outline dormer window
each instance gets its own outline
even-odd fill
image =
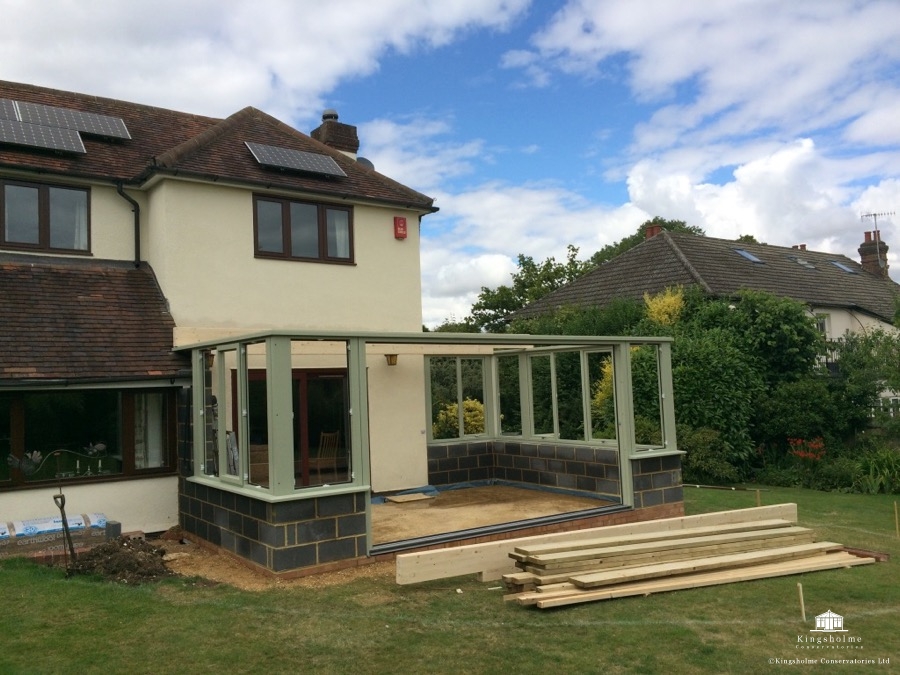
[[[0,181],[0,213],[2,217],[2,227],[0,231],[0,246],[11,248],[85,252],[89,252],[88,190],[77,188],[13,181]]]

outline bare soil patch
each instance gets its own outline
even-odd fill
[[[120,538],[79,554],[75,567],[78,572],[98,574],[110,580],[133,585],[155,581],[173,575],[197,579],[209,584],[224,583],[244,590],[255,591],[301,587],[315,588],[347,583],[357,578],[378,578],[392,583],[395,573],[394,562],[380,562],[288,580],[268,576],[241,563],[223,551],[199,545],[187,539],[177,526],[159,537],[146,540]],[[432,499],[374,505],[372,518],[375,542],[381,543],[592,508],[602,505],[603,501],[574,495],[502,486],[491,486],[444,491]]]

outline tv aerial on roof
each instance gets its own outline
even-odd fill
[[[876,255],[879,267],[884,267],[885,263],[881,255],[880,246],[881,242],[878,227],[878,217],[891,217],[895,215],[894,211],[889,212],[867,213],[861,215],[861,221],[870,218],[873,220],[874,226],[876,251]]]

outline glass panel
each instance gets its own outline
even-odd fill
[[[555,354],[556,366],[557,396],[557,412],[559,423],[559,438],[569,440],[585,440],[585,431],[584,408],[582,392],[581,361],[579,352],[562,352]]]
[[[87,193],[82,190],[78,190],[50,187],[49,192],[50,220],[50,248],[56,248],[78,250],[88,250],[87,204]]]
[[[159,468],[167,466],[166,438],[167,418],[166,396],[162,393],[140,393],[134,395],[134,427],[135,469]]]
[[[644,345],[639,347],[633,347],[631,353],[633,398],[634,406],[635,440],[637,444],[657,446],[662,445],[662,431],[658,358],[658,347],[654,345]]]
[[[4,238],[9,243],[32,244],[36,245],[40,243],[39,234],[39,192],[37,188],[24,186],[5,185],[5,202],[4,217],[5,227]]]
[[[484,379],[484,363],[482,359],[460,358],[462,381],[463,415],[463,433],[466,435],[483,434],[485,430]]]
[[[257,251],[264,252],[284,253],[282,209],[282,203],[262,200],[257,200],[256,204],[257,210]]]
[[[315,205],[296,203],[290,203],[291,223],[291,255],[297,257],[319,258],[318,226],[318,210]]]
[[[431,357],[430,362],[432,421],[432,435],[435,440],[454,438],[459,438],[457,370],[456,365],[457,361],[456,357]]]
[[[217,371],[215,367],[218,356],[216,352],[209,350],[203,350],[204,385],[204,408],[203,413],[204,435],[204,459],[201,467],[202,473],[209,476],[218,475],[218,428],[219,408],[214,386],[214,375]]]
[[[552,394],[551,361],[550,355],[543,355],[530,357],[532,384],[532,410],[534,425],[534,434],[539,435],[554,434],[553,403]]]
[[[307,430],[309,451],[310,485],[346,482],[350,479],[350,457],[347,431],[348,427],[347,412],[349,408],[347,381],[345,375],[328,375],[304,374],[307,395],[302,409],[306,418],[304,426]]]
[[[11,429],[11,416],[12,400],[11,396],[5,395],[0,395],[0,482],[9,480],[11,476],[10,473],[10,456],[12,452]]]
[[[614,390],[614,377],[612,357],[611,353],[605,352],[594,352],[588,354],[588,362],[589,380],[591,384],[591,439],[596,440],[614,440],[617,436],[616,416]]]
[[[500,356],[498,360],[499,394],[500,404],[500,420],[501,434],[508,435],[522,435],[521,397],[520,388],[519,356]]]
[[[18,459],[18,466],[27,481],[35,481],[86,476],[119,474],[122,470],[122,450],[120,443],[121,398],[117,391],[97,390],[78,392],[51,392],[24,394],[25,432],[24,437],[25,449],[24,456]]]
[[[294,426],[293,431],[293,451],[295,487],[300,488],[347,482],[352,478],[351,454],[350,397],[348,374],[348,345],[346,341],[321,341],[309,342],[296,340],[291,343],[292,361],[292,390]]]
[[[248,445],[249,464],[248,483],[267,487],[269,483],[269,454],[267,385],[265,377],[265,370],[260,377],[256,377],[256,373],[253,373],[254,377],[248,378]]]
[[[326,209],[327,245],[327,255],[331,258],[335,258],[350,259],[350,236],[349,213],[343,210],[330,209]]]

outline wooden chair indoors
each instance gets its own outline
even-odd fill
[[[338,467],[338,458],[340,442],[340,431],[333,432],[322,432],[320,435],[318,453],[316,457],[310,457],[309,462],[310,470],[315,471],[321,476],[323,471],[327,470],[336,474]]]

